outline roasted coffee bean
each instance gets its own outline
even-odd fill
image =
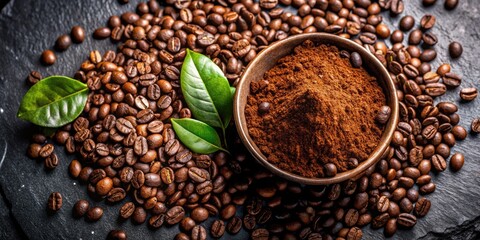
[[[180,222],[183,218],[185,215],[185,211],[183,207],[179,206],[175,206],[166,212],[166,222],[171,225],[173,225]]]
[[[433,46],[437,44],[438,43],[438,39],[436,35],[430,32],[427,32],[423,34],[422,39],[425,44],[429,46]]]
[[[382,213],[384,214],[379,215],[373,219],[372,224],[372,228],[376,229],[379,228],[383,227],[387,222],[390,218],[388,213]]]
[[[78,43],[82,43],[84,41],[85,37],[85,31],[83,27],[79,26],[76,26],[72,27],[70,34],[73,41],[73,42]]]
[[[42,79],[42,76],[40,72],[36,71],[31,71],[27,78],[27,82],[32,85],[36,83]]]
[[[54,64],[56,60],[56,56],[54,52],[50,50],[46,50],[44,51],[43,51],[41,56],[41,60],[43,64],[49,66],[47,65],[52,65]]]
[[[47,206],[49,211],[55,212],[59,210],[62,206],[63,204],[63,200],[62,195],[58,192],[52,192],[49,197]]]
[[[353,227],[348,230],[348,231],[346,239],[349,240],[358,240],[362,239],[363,233],[361,229],[357,227]]]
[[[420,187],[419,191],[420,193],[426,195],[424,194],[429,194],[435,191],[436,187],[437,186],[433,183],[431,182],[427,184],[422,186],[423,187]]]
[[[443,82],[446,86],[451,87],[458,87],[461,83],[461,77],[454,73],[453,73],[449,72],[451,73],[446,73],[444,77],[443,75]]]
[[[463,48],[461,44],[457,42],[454,41],[449,44],[449,53],[452,58],[458,58],[462,55],[463,51]]]
[[[433,25],[434,27],[436,21],[436,17],[432,15],[426,14],[428,15],[424,15],[421,19],[420,24],[423,29],[426,30],[433,28]]]
[[[120,217],[124,219],[127,219],[131,217],[135,210],[135,206],[133,202],[127,202],[121,207],[119,211],[120,213]]]
[[[409,33],[408,43],[411,45],[417,45],[421,42],[423,33],[422,32],[420,29],[416,29]]]
[[[263,102],[258,105],[258,110],[259,114],[265,114],[269,113],[270,109],[270,103],[266,102]]]
[[[408,31],[412,29],[415,23],[415,19],[410,15],[408,15],[401,18],[399,26],[402,31]]]
[[[380,110],[379,110],[375,119],[378,122],[382,124],[386,124],[390,117],[391,111],[390,107],[388,106],[382,106]]]
[[[89,202],[86,200],[78,200],[75,204],[73,208],[73,215],[75,218],[79,218],[84,216],[87,212],[89,208]]]
[[[198,208],[194,208],[191,213],[190,216],[195,222],[199,223],[204,221],[208,218],[209,214],[207,210],[208,209],[206,209],[202,207],[196,207]]]
[[[446,169],[447,165],[445,159],[440,154],[436,154],[432,156],[431,160],[432,164],[437,171],[440,172],[444,171]]]
[[[471,88],[465,88],[461,89],[460,94],[461,99],[464,101],[472,101],[477,97],[478,93],[477,89],[473,87],[469,87]]]
[[[122,230],[111,230],[107,236],[107,240],[126,240],[127,238],[127,234]]]
[[[126,193],[124,189],[122,188],[114,188],[110,190],[107,195],[107,200],[112,203],[121,201],[121,200],[125,199],[126,195]]]
[[[450,159],[450,167],[452,171],[458,171],[463,167],[464,161],[464,155],[460,153],[456,153],[452,155]]]
[[[467,136],[467,132],[465,128],[461,126],[457,125],[452,128],[451,133],[454,135],[455,139],[460,140],[464,140]],[[475,118],[473,122],[472,120],[472,131],[475,132],[473,124],[475,122]]]
[[[193,227],[191,234],[191,239],[194,240],[206,240],[207,236],[207,232],[204,227],[200,225],[195,225],[197,226]]]
[[[95,207],[91,208],[87,211],[86,216],[87,220],[93,222],[98,221],[103,215],[103,209],[99,207]]]
[[[415,204],[415,208],[414,211],[416,216],[421,217],[425,216],[428,212],[431,206],[431,202],[427,199],[426,198],[422,198]]]
[[[253,230],[255,228],[256,224],[256,220],[255,216],[250,214],[246,214],[245,216],[244,214],[243,221],[244,227],[248,230]]]
[[[155,215],[151,216],[148,222],[149,226],[153,228],[160,228],[164,223],[165,219],[165,215],[163,214],[158,214],[160,215]]]
[[[352,65],[352,67],[357,68],[361,67],[362,65],[362,59],[359,53],[355,52],[352,52],[350,56],[350,61]]]
[[[58,37],[55,43],[55,49],[57,49],[59,51],[63,51],[67,50],[70,46],[72,42],[71,37],[65,34]]]
[[[401,213],[398,218],[397,220],[397,224],[401,226],[406,228],[410,228],[414,226],[415,225],[417,220],[415,216],[411,214],[407,213]]]
[[[381,213],[385,212],[389,209],[390,203],[389,199],[385,196],[381,196],[377,202],[377,210]]]
[[[237,217],[232,217],[227,224],[226,229],[228,233],[232,234],[236,234],[241,230],[242,226],[242,222],[241,218]]]
[[[331,163],[326,163],[328,164],[325,164],[324,168],[325,176],[330,177],[332,177],[336,175],[337,173],[337,166],[336,168],[335,164]]]
[[[56,168],[59,163],[59,161],[58,157],[55,153],[51,153],[47,158],[45,158],[44,164],[45,168],[51,170],[55,168]]]
[[[259,228],[255,230],[251,233],[251,236],[252,240],[268,240],[270,235],[268,231],[269,230],[267,230],[263,228]]]
[[[94,31],[93,36],[96,39],[104,39],[110,37],[111,33],[111,30],[107,27],[102,27],[98,28]]]
[[[43,158],[46,158],[52,154],[54,150],[54,148],[53,144],[49,144],[51,143],[44,145],[39,151],[38,155]]]
[[[392,218],[387,221],[387,222],[384,229],[384,235],[387,237],[393,236],[397,230],[397,219],[393,218]]]
[[[346,226],[352,227],[353,226],[357,223],[359,216],[359,214],[357,210],[355,209],[349,209],[345,215],[345,222]]]
[[[225,223],[221,220],[216,220],[212,223],[211,227],[210,232],[213,238],[219,238],[223,236],[225,231]],[[252,234],[252,239],[253,237],[253,232]]]
[[[141,224],[145,222],[146,220],[147,214],[144,208],[140,206],[139,206],[135,208],[131,217],[132,217],[133,222],[137,224]]]

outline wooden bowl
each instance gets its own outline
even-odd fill
[[[355,179],[362,175],[371,166],[379,161],[387,150],[399,120],[399,104],[394,83],[390,77],[389,73],[379,60],[367,50],[353,41],[330,34],[322,33],[307,33],[293,36],[277,42],[260,52],[254,60],[248,64],[237,86],[236,93],[234,97],[234,119],[239,136],[246,147],[249,151],[259,163],[273,173],[288,180],[308,185],[325,185],[337,183],[351,179]],[[378,145],[365,161],[361,162],[356,168],[343,172],[339,173],[333,177],[317,178],[309,178],[288,172],[279,168],[275,165],[270,163],[249,135],[248,128],[245,117],[245,108],[247,101],[247,97],[250,93],[250,83],[262,79],[265,72],[272,68],[280,58],[290,54],[294,48],[307,40],[311,40],[316,43],[320,43],[332,45],[351,52],[357,52],[361,55],[363,62],[363,66],[377,79],[384,91],[388,105],[391,109],[391,115],[389,120],[386,125]]]

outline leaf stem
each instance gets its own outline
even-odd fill
[[[225,147],[225,149],[228,149],[228,146],[226,136],[226,132],[225,131],[226,129],[222,127],[222,131],[223,139]]]

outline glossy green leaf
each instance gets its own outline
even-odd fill
[[[24,120],[29,121],[37,125],[45,127],[59,127],[71,122],[80,115],[84,108],[88,97],[88,88],[86,84],[68,77],[62,76],[51,76],[40,81],[31,87],[27,92],[23,98],[18,111],[17,117]]]
[[[185,100],[193,115],[197,119],[213,127],[217,127],[225,129],[228,125],[232,116],[233,106],[233,99],[229,83],[220,68],[207,57],[201,54],[188,50],[181,71],[181,87]]]
[[[209,154],[220,150],[229,152],[221,147],[221,141],[219,136],[215,129],[203,122],[193,119],[187,118],[182,119],[171,119],[172,125],[175,132],[178,137],[183,144],[188,148],[194,152],[202,154]]]
[[[236,88],[234,87],[230,87],[232,97],[233,95],[234,97],[236,90]]]

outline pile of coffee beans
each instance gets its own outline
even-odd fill
[[[363,236],[361,228],[370,224],[374,228],[383,228],[386,236],[394,235],[398,227],[410,228],[429,211],[432,203],[424,196],[436,190],[429,173],[446,171],[449,162],[452,170],[458,171],[464,163],[464,156],[457,152],[449,159],[452,147],[467,136],[466,129],[458,125],[460,118],[456,104],[448,102],[435,103],[434,98],[461,84],[461,77],[452,72],[448,63],[435,70],[429,63],[438,56],[434,46],[439,39],[431,32],[435,25],[435,16],[427,15],[420,20],[407,15],[401,19],[399,29],[392,31],[382,23],[381,10],[388,10],[394,16],[403,13],[405,3],[401,0],[265,0],[257,2],[250,0],[187,1],[167,0],[161,4],[153,0],[138,4],[136,11],[110,17],[108,26],[96,29],[92,36],[99,39],[109,38],[119,43],[118,51],[92,52],[74,77],[86,83],[91,91],[87,104],[81,117],[56,132],[54,138],[68,153],[77,154],[79,160],[73,160],[69,168],[70,174],[85,184],[91,197],[122,205],[119,216],[137,223],[147,223],[152,229],[179,224],[181,232],[176,239],[202,239],[238,233],[243,227],[253,239],[359,239]],[[171,117],[192,117],[182,98],[179,81],[180,68],[187,48],[208,55],[224,72],[234,87],[242,71],[258,52],[274,42],[292,35],[309,32],[326,32],[352,39],[371,51],[386,66],[397,86],[397,95],[400,101],[400,121],[390,146],[379,163],[369,168],[361,178],[329,186],[304,186],[279,178],[257,165],[236,136],[230,136],[232,156],[221,152],[210,155],[198,155],[185,148],[176,137],[169,121]],[[58,164],[51,144],[46,144],[43,136],[37,134],[28,150],[29,157],[45,159],[45,167],[52,168]],[[89,208],[89,203],[82,200],[75,205],[74,215],[94,221],[101,217],[103,210],[97,207]],[[452,57],[460,57],[462,46],[455,42],[448,47]],[[85,36],[84,30],[72,30],[72,42],[82,42]],[[478,94],[471,89],[463,89],[461,97],[467,101]],[[107,237],[125,239],[125,231],[113,230]],[[54,63],[55,56],[52,51],[42,54],[45,63]],[[48,204],[52,210],[60,209],[58,194]],[[57,41],[60,49],[68,48],[69,40],[64,36]],[[41,78],[40,73],[32,72],[27,80],[33,84]],[[480,119],[475,119],[471,126],[472,132],[480,132]],[[206,228],[201,224],[208,218],[216,218],[212,225]],[[296,14],[284,10],[283,6],[292,6],[298,10]],[[445,7],[453,9],[458,1],[446,1]],[[381,40],[390,38],[391,48]],[[422,1],[428,6],[436,1]],[[408,40],[408,45],[403,45],[404,39]]]

